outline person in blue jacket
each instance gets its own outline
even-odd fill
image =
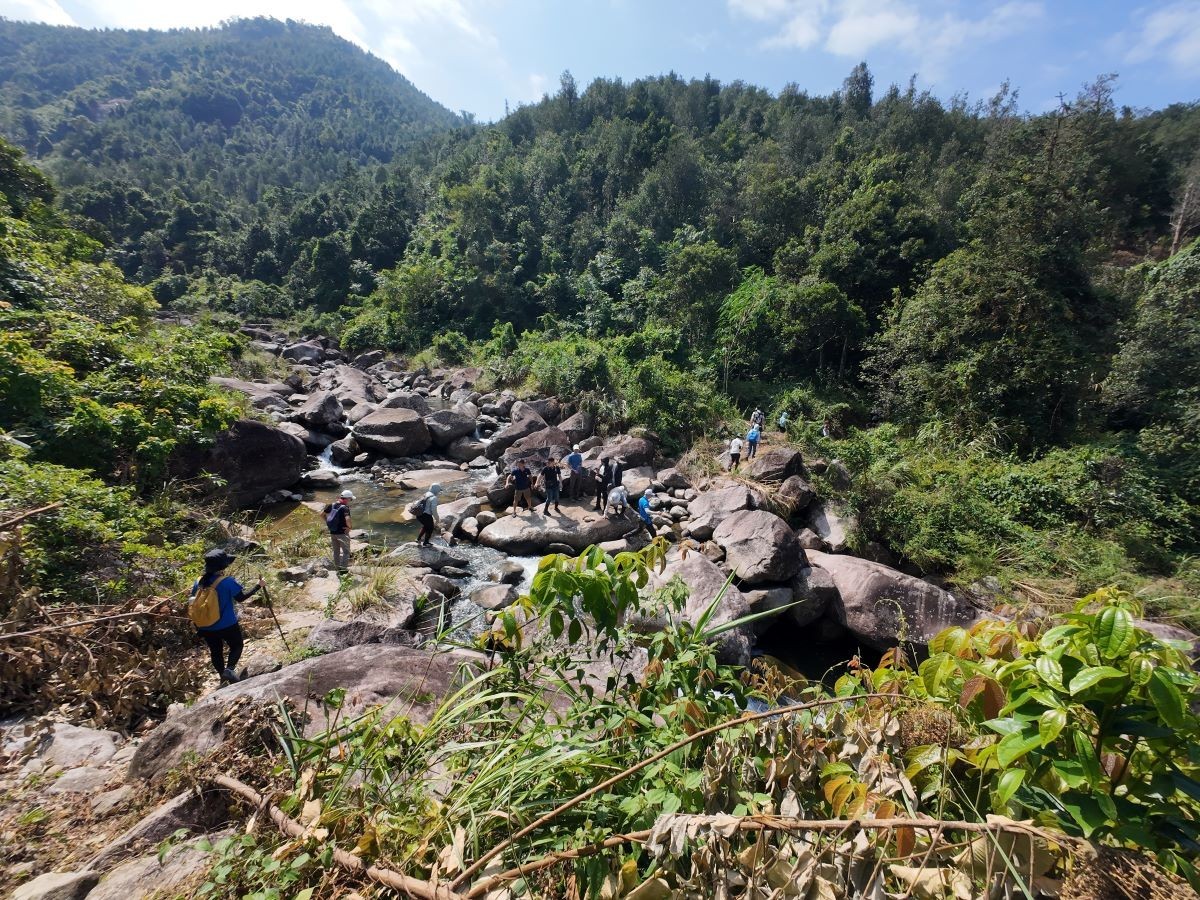
[[[753,459],[756,454],[758,445],[761,435],[760,427],[756,424],[751,427],[746,436],[747,448],[747,460]]]
[[[246,592],[234,577],[222,574],[236,558],[222,549],[212,549],[204,555],[205,571],[193,585],[191,593],[193,597],[201,587],[207,587],[215,583],[220,613],[220,618],[210,626],[196,628],[208,647],[213,667],[218,673],[222,683],[234,683],[241,680],[235,670],[242,653],[244,640],[235,604],[246,601],[264,587],[264,581],[260,578],[257,586]],[[225,645],[229,648],[228,659],[224,654]]]
[[[637,509],[638,515],[642,525],[652,539],[656,536],[656,529],[652,518],[650,506],[654,493],[652,488],[647,488],[642,497],[638,499]]]

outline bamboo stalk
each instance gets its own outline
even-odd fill
[[[361,875],[419,900],[464,900],[463,896],[440,884],[431,885],[427,882],[390,870],[367,864],[360,858],[340,849],[334,848],[333,859],[339,866],[357,875]],[[292,837],[302,837],[306,832],[304,826],[289,817],[278,807],[271,803],[251,787],[229,776],[217,775],[211,779],[214,783],[241,797],[257,808],[265,809],[280,830]]]

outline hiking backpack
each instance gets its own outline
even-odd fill
[[[427,506],[425,497],[424,496],[410,504],[407,508],[407,512],[414,516],[419,516],[425,514]]]
[[[325,510],[325,521],[331,533],[340,533],[343,523],[343,512],[346,508],[343,504],[333,503],[328,506]]]
[[[220,619],[220,607],[217,586],[226,579],[222,578],[215,581],[207,586],[198,586],[196,592],[189,602],[188,609],[188,616],[196,626],[200,628],[210,627]]]

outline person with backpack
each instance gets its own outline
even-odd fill
[[[437,513],[438,499],[443,487],[437,483],[433,483],[425,494],[407,508],[421,525],[421,530],[418,535],[416,542],[418,546],[430,546],[436,528],[440,527],[440,520]]]
[[[350,532],[352,528],[349,501],[357,499],[350,490],[343,490],[337,501],[325,507],[325,520],[330,533],[334,568],[340,572],[347,571],[351,559]]]
[[[548,515],[550,506],[553,501],[557,513],[563,513],[559,504],[561,492],[561,481],[562,475],[561,468],[555,457],[550,457],[546,465],[542,468],[539,478],[540,485],[544,492],[546,498],[543,510],[543,515]]]
[[[648,487],[638,501],[637,512],[639,518],[642,525],[652,539],[656,536],[656,530],[651,513],[651,501],[654,496],[654,492],[652,488]]]
[[[234,577],[222,574],[236,558],[222,549],[212,549],[204,555],[205,571],[193,585],[188,610],[189,616],[208,647],[212,664],[223,684],[241,681],[236,669],[242,653],[244,641],[235,604],[246,601],[264,587],[264,581],[260,578],[257,586],[246,592]],[[226,645],[230,651],[225,658]]]
[[[612,467],[607,457],[602,457],[598,468],[593,471],[592,475],[595,492],[595,509],[600,512],[605,508],[609,491],[612,486]]]
[[[578,500],[582,494],[584,486],[583,457],[579,445],[575,444],[571,452],[565,459],[569,472],[568,495],[571,500]]]
[[[777,426],[780,432],[786,433],[789,425],[789,417],[788,412],[785,410],[781,412],[777,422]]]
[[[753,459],[756,455],[758,446],[761,436],[761,431],[759,425],[753,425],[746,436],[747,450],[747,460]]]
[[[750,416],[750,423],[752,427],[757,428],[761,432],[765,427],[765,414],[761,408],[757,407]]]
[[[530,470],[524,460],[519,460],[510,473],[505,485],[514,487],[513,508],[513,515],[517,515],[518,505],[523,501],[529,511],[533,513],[532,496],[532,480]]]

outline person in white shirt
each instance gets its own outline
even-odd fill
[[[729,444],[730,466],[731,471],[737,471],[740,462],[743,445],[743,440],[739,437],[734,437]]]

